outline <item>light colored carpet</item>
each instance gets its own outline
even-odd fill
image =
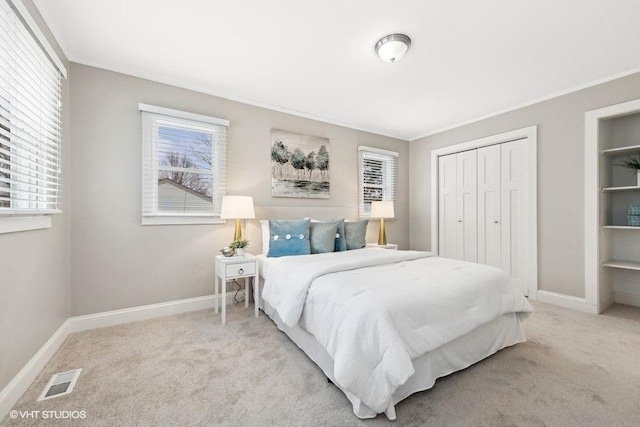
[[[24,425],[119,426],[259,425],[335,426],[392,424],[383,415],[365,422],[356,418],[346,397],[325,379],[321,371],[263,314],[255,320],[252,309],[236,306],[228,309],[228,324],[223,328],[212,309],[79,333],[71,335],[15,407],[19,411],[85,411],[87,418],[78,420],[4,419],[2,426]],[[397,405],[397,425],[464,426],[640,426],[640,309],[616,305],[603,315],[595,316],[538,303],[534,314],[524,322],[529,342],[506,349],[465,370],[438,380],[433,389],[415,394]],[[52,374],[76,368],[84,368],[73,394],[42,402],[36,400]]]

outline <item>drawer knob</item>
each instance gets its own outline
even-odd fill
[[[244,273],[244,269],[242,268],[241,267],[238,271],[238,274],[242,274]]]

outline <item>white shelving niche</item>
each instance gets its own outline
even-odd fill
[[[640,186],[638,186],[636,172],[619,165],[629,155],[640,154],[640,99],[588,112],[585,116],[585,134],[586,138],[585,155],[585,298],[588,303],[596,306],[599,314],[615,302],[640,307],[640,227],[630,226],[627,219],[627,206],[632,203],[640,203]]]

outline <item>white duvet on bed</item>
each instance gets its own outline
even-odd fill
[[[308,256],[283,257],[272,263],[264,285],[263,298],[276,310],[285,324],[292,326],[300,322],[325,348],[334,360],[335,379],[341,387],[349,391],[377,412],[383,412],[391,403],[392,394],[414,373],[411,360],[439,347],[504,314],[512,312],[523,313],[530,312],[532,308],[519,289],[505,273],[493,267],[436,257],[431,257],[429,253],[412,251],[394,251],[372,248],[359,250]]]

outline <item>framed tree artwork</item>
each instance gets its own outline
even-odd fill
[[[330,195],[330,175],[329,168],[330,162],[329,139],[325,138],[294,133],[276,129],[272,129],[271,134],[272,195],[274,197],[313,198],[328,199]]]

